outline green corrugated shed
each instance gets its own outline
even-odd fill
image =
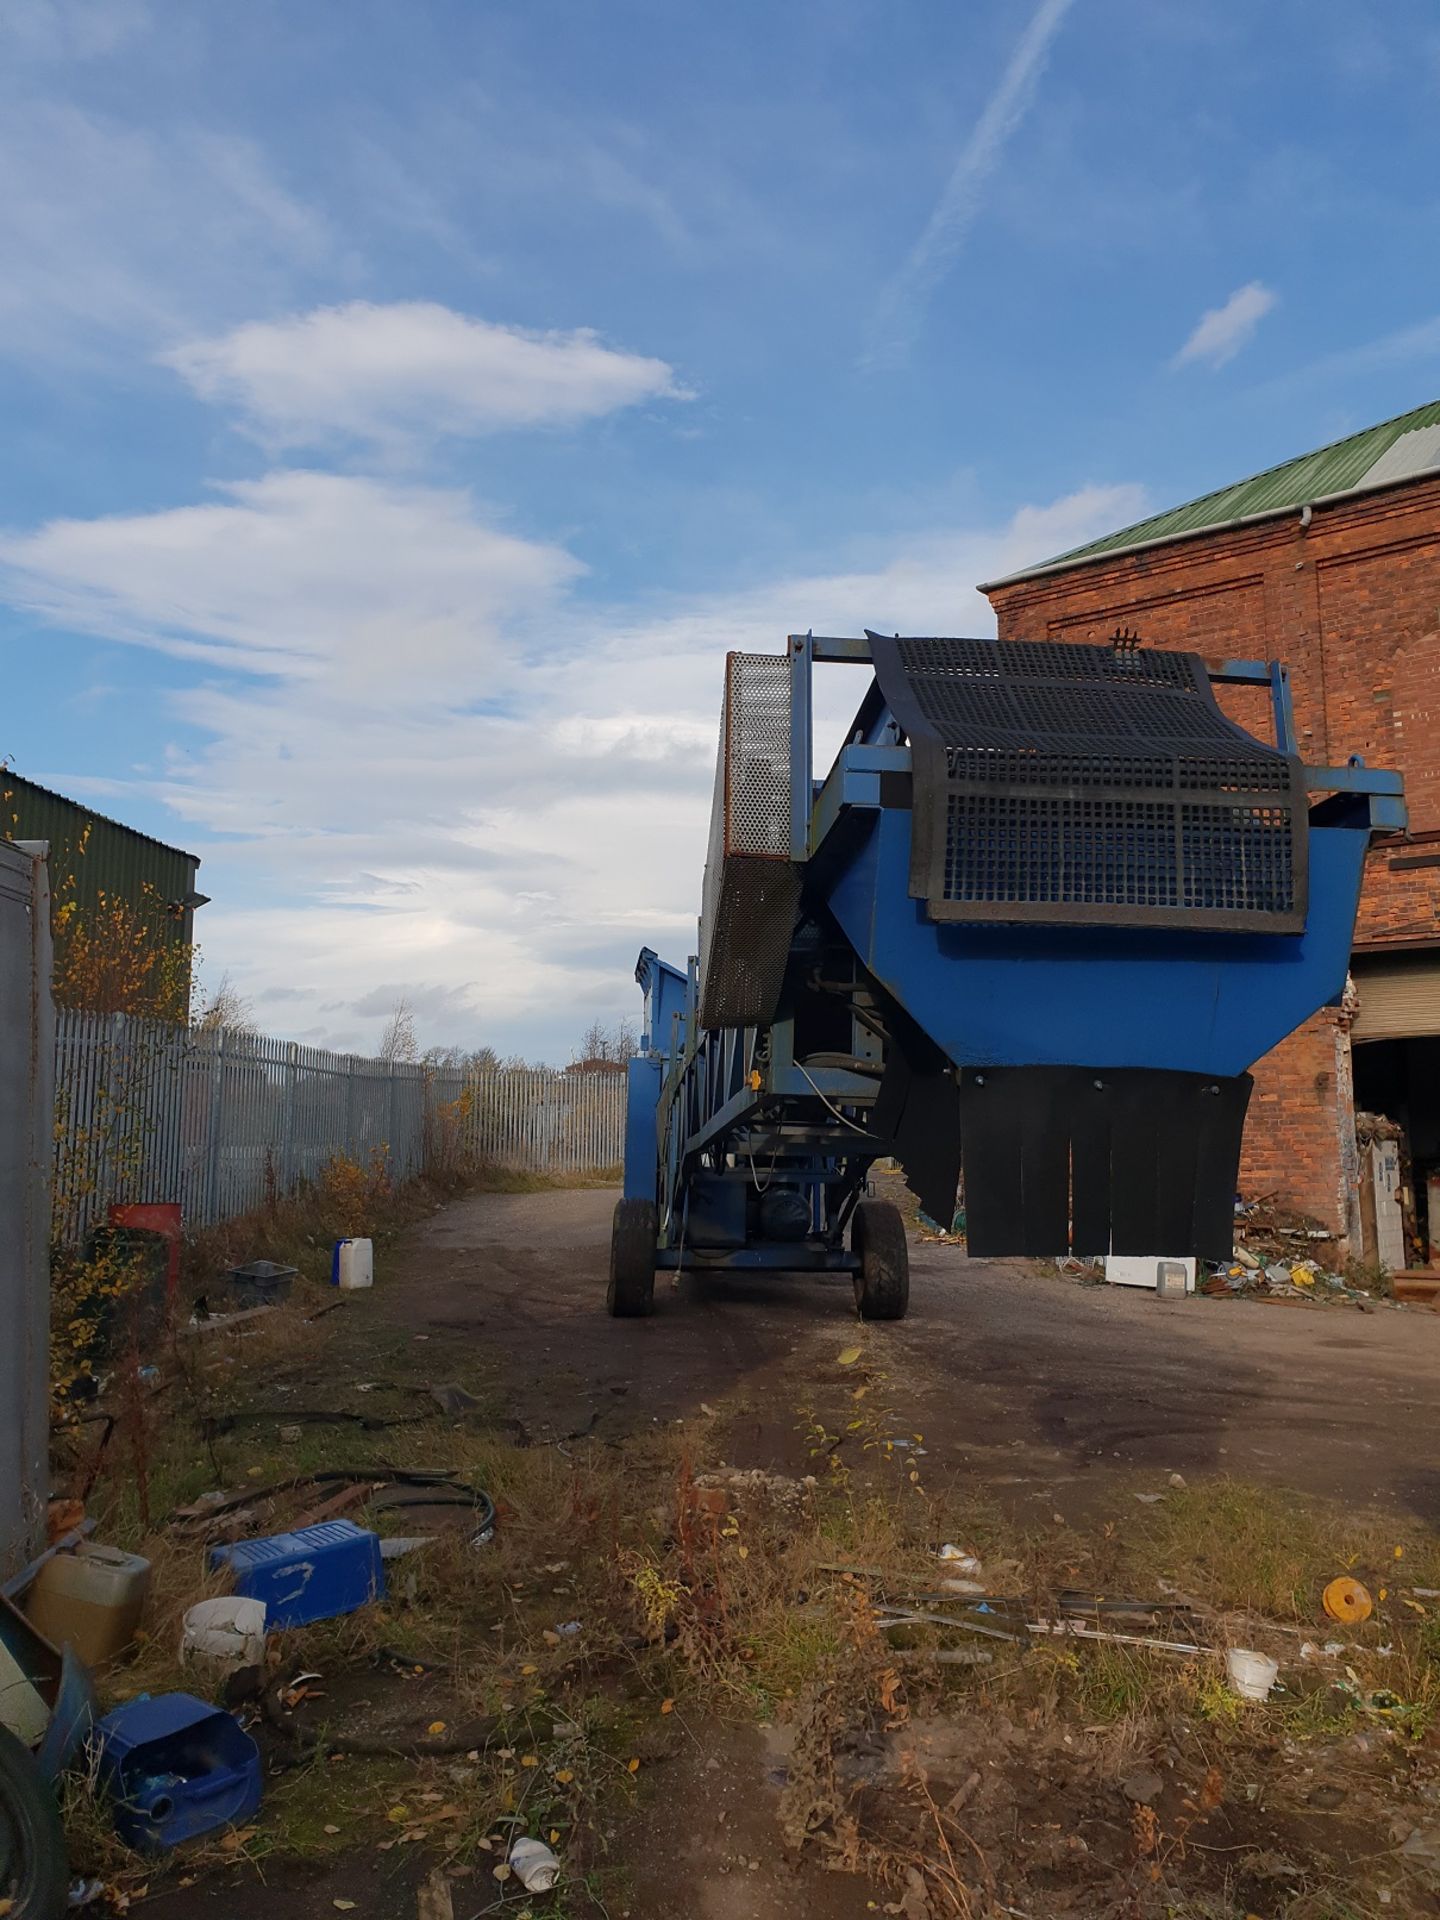
[[[192,918],[199,858],[110,819],[87,806],[53,792],[7,769],[0,771],[0,839],[49,841],[49,871],[53,906],[72,899],[82,911],[93,909],[101,892],[140,904],[147,898],[147,886],[167,913],[164,924],[173,927],[175,940],[190,945],[193,939]]]
[[[1101,538],[988,585],[1000,586],[1054,569],[1201,532],[1222,528],[1256,515],[1300,508],[1338,494],[1362,491],[1440,469],[1440,401],[1435,401]],[[1416,437],[1387,461],[1396,443],[1412,433]]]

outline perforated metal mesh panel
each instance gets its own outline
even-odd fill
[[[1170,926],[1297,932],[1303,929],[1306,899],[1306,805],[1300,764],[1248,735],[1220,712],[1198,656],[1063,644],[871,637],[882,693],[911,738],[915,777],[911,891],[937,920]]]
[[[699,1019],[704,1028],[765,1025],[772,1019],[783,981],[799,894],[799,870],[790,862],[790,667],[787,655],[729,654],[702,909]]]
[[[791,671],[788,656],[732,653],[727,658],[726,710],[722,726],[723,795],[725,852],[788,859],[790,830],[790,765]]]

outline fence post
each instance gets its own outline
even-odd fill
[[[220,1027],[215,1034],[212,1049],[204,1208],[204,1224],[213,1225],[219,1220],[219,1178],[220,1144],[223,1119],[223,1090],[225,1029]]]
[[[392,1168],[395,1164],[394,1157],[396,1126],[396,1063],[392,1060],[386,1062],[386,1132],[384,1144],[386,1150],[387,1162]]]
[[[297,1068],[297,1042],[287,1043],[282,1116],[282,1191],[287,1192],[295,1185],[295,1115]]]
[[[355,1055],[347,1055],[346,1089],[345,1094],[345,1118],[344,1151],[347,1159],[355,1159],[354,1124]]]
[[[100,1188],[114,1200],[120,1199],[126,1161],[127,1141],[123,1136],[128,1114],[127,1092],[126,1015],[118,1012],[111,1015],[104,1084],[106,1118],[103,1144],[104,1158],[104,1176]]]

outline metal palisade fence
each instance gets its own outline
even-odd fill
[[[62,1010],[57,1013],[55,1215],[57,1237],[76,1245],[114,1202],[180,1202],[187,1226],[215,1225],[317,1176],[335,1155],[362,1162],[382,1150],[396,1179],[434,1167],[487,1164],[559,1175],[602,1172],[618,1166],[623,1154],[625,1075],[507,1067],[473,1070],[366,1059],[229,1030],[193,1030],[135,1017]]]

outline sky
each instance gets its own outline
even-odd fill
[[[779,649],[788,631],[992,632],[977,584],[1440,395],[1439,18],[1431,0],[1197,0],[732,0],[728,6],[592,0],[4,0],[0,30],[0,760],[202,858],[201,978],[230,977],[265,1032],[346,1050],[372,1051],[398,997],[411,1002],[420,1040],[564,1062],[589,1024],[638,1010],[632,965],[642,944],[682,963],[693,949],[725,651]]]

